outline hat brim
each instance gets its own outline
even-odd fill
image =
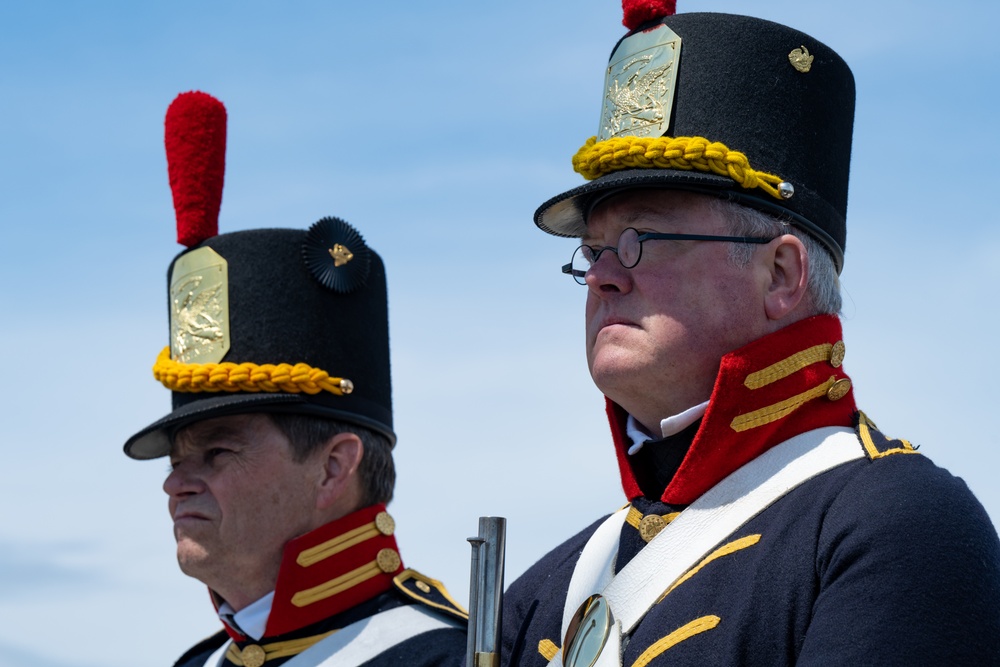
[[[179,429],[196,422],[213,418],[254,412],[296,414],[325,418],[357,424],[387,436],[391,445],[395,445],[396,435],[383,424],[352,412],[339,410],[311,402],[303,395],[283,393],[266,393],[254,394],[238,393],[209,397],[184,405],[130,437],[124,445],[124,452],[133,459],[148,460],[169,455],[173,435]]]
[[[844,259],[841,248],[828,233],[807,219],[783,206],[781,202],[766,194],[759,195],[755,192],[738,187],[730,178],[715,174],[683,170],[637,168],[612,172],[551,198],[538,208],[534,216],[535,224],[545,232],[558,236],[579,238],[585,235],[588,215],[597,203],[619,192],[632,189],[659,188],[679,190],[726,198],[750,207],[788,219],[794,225],[801,228],[822,243],[832,255],[838,274],[842,268]],[[812,193],[796,192],[796,197],[809,197]]]

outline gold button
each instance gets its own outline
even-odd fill
[[[242,649],[240,656],[245,667],[261,667],[266,662],[266,654],[264,650],[261,646],[254,644],[250,644]]]
[[[648,543],[661,532],[666,525],[666,523],[660,515],[651,514],[643,517],[639,523],[639,533],[643,540]]]
[[[431,592],[431,587],[427,583],[417,580],[415,586],[421,591],[426,594]]]
[[[388,574],[394,573],[399,569],[401,562],[399,555],[394,549],[388,548],[384,548],[377,553],[376,562],[380,570]]]
[[[832,401],[836,401],[841,399],[848,394],[851,388],[851,382],[848,378],[843,378],[838,380],[828,389],[827,394],[828,399]]]
[[[846,350],[843,341],[837,341],[832,347],[830,361],[831,366],[838,368],[842,365],[845,355]]]
[[[392,518],[386,511],[380,511],[375,518],[375,525],[379,532],[386,536],[390,536],[394,534],[395,526],[394,520]]]

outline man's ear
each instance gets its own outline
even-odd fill
[[[785,234],[775,239],[765,247],[765,256],[767,275],[765,279],[767,283],[764,299],[765,312],[769,320],[777,322],[784,320],[806,301],[809,270],[808,254],[802,241],[791,234]]]
[[[320,449],[322,468],[316,503],[319,510],[324,510],[337,506],[345,514],[353,511],[360,500],[360,482],[357,471],[364,453],[364,446],[360,438],[354,433],[344,432],[334,436]]]

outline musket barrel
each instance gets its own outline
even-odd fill
[[[506,520],[502,517],[479,517],[479,537],[469,538],[472,548],[472,560],[470,584],[469,627],[467,662],[468,667],[498,667],[500,656],[500,637],[502,622],[502,601],[504,582],[504,568]]]

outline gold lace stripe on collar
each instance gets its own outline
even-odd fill
[[[307,567],[382,534],[378,529],[375,522],[371,522],[311,548],[302,551],[296,559],[297,564]]]
[[[317,586],[296,593],[291,599],[292,604],[298,607],[303,607],[339,594],[375,577],[381,574],[393,574],[401,567],[401,561],[397,551],[389,548],[383,548],[378,553],[375,560]]]
[[[790,398],[760,409],[735,417],[731,423],[731,427],[735,432],[740,432],[771,423],[785,417],[802,405],[810,400],[827,395],[830,389],[836,382],[835,376],[831,376],[827,381],[811,389]]]
[[[298,393],[317,394],[324,391],[337,395],[351,394],[354,387],[352,382],[346,378],[332,377],[325,371],[300,363],[292,365],[287,363],[258,365],[251,363],[236,364],[231,362],[196,364],[186,364],[172,360],[168,346],[159,355],[153,367],[154,377],[171,391],[189,393],[212,392],[237,392]]]
[[[226,654],[226,659],[239,667],[251,666],[262,664],[268,660],[292,656],[298,654],[337,632],[337,629],[324,633],[304,638],[271,643],[262,645],[250,644],[242,650],[235,644],[231,644]],[[253,651],[256,655],[248,660],[244,660],[244,652],[252,646],[263,651],[263,662],[260,661],[260,651]]]
[[[789,376],[817,362],[827,361],[831,359],[832,344],[824,343],[807,349],[792,355],[783,360],[754,373],[749,374],[744,381],[745,386],[750,389],[758,389]]]
[[[777,187],[784,181],[780,176],[752,169],[745,154],[731,150],[724,144],[701,137],[620,137],[599,141],[591,136],[572,158],[574,170],[589,180],[620,170],[634,168],[651,168],[709,172],[730,178],[746,190],[758,188],[777,199],[785,199]]]

